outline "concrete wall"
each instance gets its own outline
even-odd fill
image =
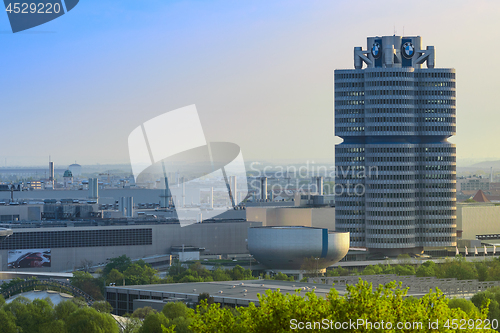
[[[312,211],[312,227],[326,228],[331,231],[335,230],[335,207],[325,207],[323,208],[314,208]]]
[[[457,204],[457,231],[462,230],[462,239],[475,239],[477,235],[500,234],[500,206],[496,206],[492,204]]]
[[[335,208],[330,207],[312,208],[299,208],[263,207],[247,207],[246,211],[247,213],[246,217],[248,221],[261,221],[263,226],[301,226],[326,228],[330,230],[335,230]]]
[[[107,259],[120,256],[125,254],[133,259],[170,253],[171,246],[193,246],[205,248],[205,254],[248,254],[246,241],[249,227],[254,226],[261,226],[261,222],[222,222],[218,223],[199,223],[184,227],[174,224],[140,225],[95,227],[36,228],[14,229],[14,233],[40,231],[39,232],[81,230],[112,229],[152,228],[152,245],[122,246],[79,247],[69,248],[51,248],[51,267],[18,269],[20,271],[53,272],[68,271],[82,266],[82,260],[90,260],[95,265],[99,263],[105,263]],[[7,271],[8,250],[0,250],[1,263],[0,270]]]

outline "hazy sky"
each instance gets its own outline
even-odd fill
[[[458,159],[499,159],[500,117],[497,107],[500,89],[498,53],[500,55],[500,1],[330,1],[166,1],[82,0],[71,12],[51,22],[24,32],[12,34],[6,13],[0,15],[0,59],[2,66],[0,81],[1,131],[0,166],[15,165],[45,164],[50,153],[57,166],[77,162],[81,164],[128,163],[127,138],[131,131],[142,123],[165,112],[196,103],[208,141],[229,141],[240,145],[247,160],[333,160],[334,144],[341,141],[333,136],[333,69],[353,68],[353,47],[361,46],[366,49],[366,36],[401,34],[423,36],[423,46],[434,45],[436,49],[436,67],[454,67],[457,72],[457,136],[450,140],[457,143]]]

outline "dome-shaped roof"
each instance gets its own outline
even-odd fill
[[[64,173],[63,177],[73,177],[72,172],[70,170],[66,170]]]

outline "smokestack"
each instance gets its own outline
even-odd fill
[[[89,178],[89,199],[96,200],[97,202],[98,198],[98,178]]]
[[[54,181],[54,162],[49,162],[49,181]]]
[[[494,182],[493,181],[493,167],[491,167],[490,176],[490,183]]]
[[[267,177],[261,177],[261,198],[259,198],[263,201],[266,201],[267,199]]]
[[[316,190],[318,194],[319,195],[323,195],[323,177],[321,176],[317,176],[319,177],[315,177],[316,186]]]

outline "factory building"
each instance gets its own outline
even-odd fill
[[[457,238],[465,240],[474,240],[476,239],[485,241],[494,239],[500,242],[500,206],[490,203],[457,203]]]
[[[344,140],[335,147],[336,188],[343,187],[336,198],[336,230],[351,232],[351,246],[366,247],[373,253],[393,256],[403,253],[420,253],[429,248],[456,246],[456,146],[446,140],[456,132],[455,115],[455,70],[451,68],[435,68],[435,47],[422,48],[421,38],[416,36],[367,37],[367,49],[354,47],[354,69],[335,70],[335,134]]]
[[[105,263],[110,258],[126,255],[133,259],[156,256],[159,260],[163,260],[181,247],[196,247],[202,250],[204,255],[229,255],[248,254],[246,239],[249,227],[260,226],[260,222],[231,221],[196,223],[182,228],[179,223],[157,223],[144,221],[126,222],[102,222],[84,221],[80,222],[70,221],[40,221],[42,222],[0,224],[0,227],[11,229],[13,234],[0,242],[0,271],[18,270],[30,272],[52,272],[71,271],[80,267],[85,260],[90,261],[95,265]]]

